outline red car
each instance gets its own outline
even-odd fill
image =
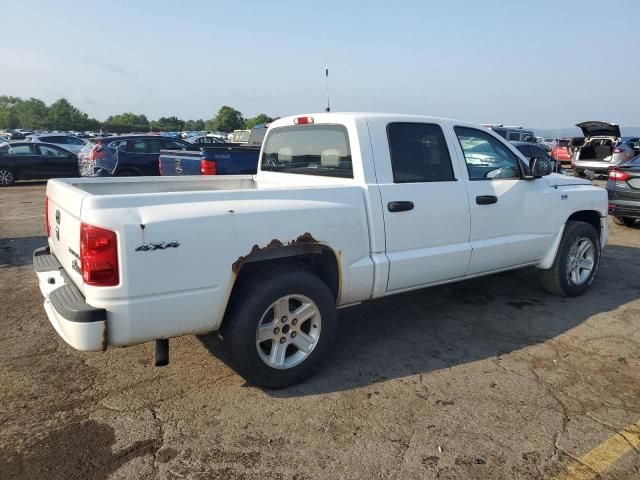
[[[571,139],[559,139],[557,146],[553,147],[550,152],[550,155],[555,159],[561,163],[570,163],[572,157],[568,150],[568,146]]]

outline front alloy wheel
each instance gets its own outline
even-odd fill
[[[567,275],[570,282],[576,285],[582,285],[588,280],[594,267],[595,259],[595,247],[591,239],[584,237],[578,237],[570,248],[566,266]]]

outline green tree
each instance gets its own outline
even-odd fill
[[[148,128],[149,121],[144,114],[136,114],[129,112],[124,113],[115,115],[108,117],[105,123],[109,124],[113,124],[125,126],[135,126],[137,127],[146,125]]]
[[[170,117],[162,117],[157,120],[151,122],[151,126],[154,130],[161,131],[180,131],[184,129],[184,121],[174,116]]]
[[[204,120],[200,119],[196,120],[190,120],[186,121],[184,125],[184,129],[188,131],[201,131],[205,130],[205,124]]]
[[[215,117],[207,122],[205,128],[208,130],[212,130],[226,132],[231,132],[237,129],[243,129],[245,122],[242,113],[229,106],[222,106]]]
[[[68,102],[68,100],[61,98],[52,104],[49,108],[47,123],[50,128],[60,130],[74,130],[72,129],[84,130],[91,121],[86,113],[82,112]]]
[[[245,120],[245,129],[250,129],[255,126],[259,124],[264,124],[269,123],[274,121],[275,119],[263,113],[261,113],[255,117],[251,118]]]
[[[46,127],[48,112],[48,108],[42,100],[31,98],[30,99],[17,103],[15,107],[15,112],[20,124],[21,128],[32,129],[41,129]]]
[[[18,97],[4,96],[0,96],[0,128],[9,129],[17,128],[21,127],[19,119],[17,115],[16,108],[23,101]]]

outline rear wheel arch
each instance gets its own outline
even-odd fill
[[[233,264],[232,269],[237,276],[231,293],[232,298],[237,288],[249,278],[258,272],[288,265],[303,268],[319,277],[328,287],[337,303],[339,301],[341,290],[341,271],[339,263],[339,256],[329,246],[320,244],[299,244],[299,245],[270,248],[265,248],[241,258]]]

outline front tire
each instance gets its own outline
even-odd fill
[[[0,187],[10,186],[14,184],[15,182],[15,177],[12,171],[9,169],[2,167],[0,167]]]
[[[244,378],[255,385],[268,388],[281,388],[301,382],[313,374],[333,344],[336,330],[336,307],[334,297],[325,283],[311,272],[295,265],[258,271],[241,279],[235,291],[222,328],[223,341],[229,351],[231,363]]]
[[[550,269],[538,269],[538,277],[543,288],[547,291],[556,295],[572,297],[582,295],[592,284],[599,268],[601,250],[600,249],[600,241],[598,233],[592,225],[582,221],[568,221],[553,264]]]

